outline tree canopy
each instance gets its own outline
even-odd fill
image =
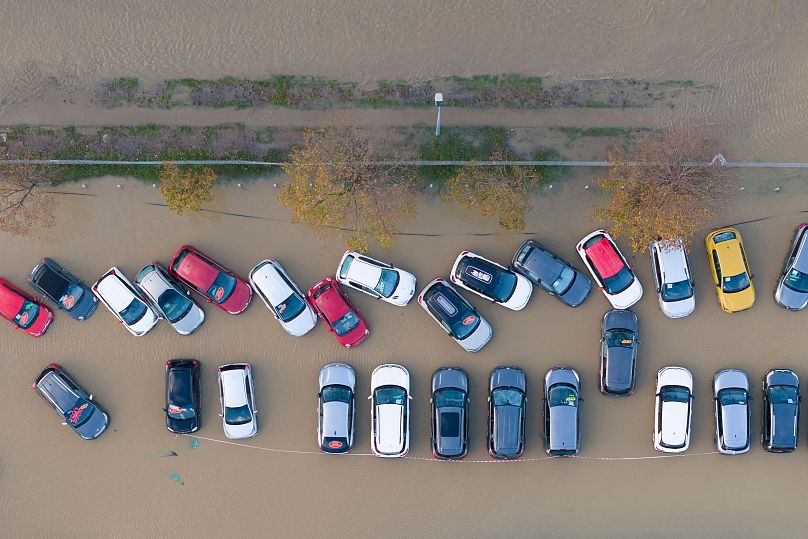
[[[181,216],[186,211],[198,212],[204,203],[209,202],[213,199],[212,188],[217,178],[213,169],[207,167],[200,169],[193,167],[186,167],[182,168],[170,163],[163,163],[160,172],[160,191],[166,201],[170,210]]]
[[[53,171],[49,168],[41,165],[4,165],[0,162],[0,230],[7,233],[24,235],[34,228],[51,227],[54,222],[53,210],[55,205],[54,195],[51,191]]]

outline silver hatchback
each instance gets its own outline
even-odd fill
[[[748,452],[751,445],[751,409],[749,405],[749,391],[750,387],[748,377],[743,371],[735,369],[720,370],[715,375],[713,384],[715,407],[715,438],[717,450],[723,454],[736,455]]]
[[[356,378],[354,369],[345,363],[331,363],[322,368],[319,377],[318,410],[318,444],[321,450],[326,453],[347,453],[352,447],[354,440],[355,399],[355,384]]]
[[[176,331],[182,335],[189,335],[198,329],[204,321],[205,315],[201,308],[189,298],[189,292],[174,281],[160,264],[152,262],[139,271],[135,279],[135,285],[145,294],[148,301],[155,311],[168,321]]]

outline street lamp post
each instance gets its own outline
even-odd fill
[[[436,137],[440,135],[440,129],[441,111],[443,104],[443,97],[442,93],[435,93],[435,104],[437,108],[437,118],[435,134]]]

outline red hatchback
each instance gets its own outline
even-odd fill
[[[308,292],[307,297],[321,319],[328,324],[330,332],[334,333],[339,343],[346,347],[353,347],[364,341],[369,334],[369,328],[359,312],[353,305],[338,283],[333,278],[325,278],[311,288]]]
[[[229,269],[219,264],[190,245],[184,245],[175,254],[168,268],[169,274],[191,288],[211,303],[231,314],[238,314],[244,311],[250,303],[252,296],[252,290],[248,283],[236,275]]]
[[[21,329],[33,337],[41,337],[46,331],[53,320],[53,311],[3,278],[0,278],[0,315],[11,323],[17,329]]]

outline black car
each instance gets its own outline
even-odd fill
[[[516,367],[508,366],[494,368],[490,376],[489,403],[488,451],[493,458],[508,459],[515,459],[520,457],[524,450],[525,441],[526,377],[524,371]]]
[[[432,452],[434,457],[441,459],[460,459],[466,457],[468,450],[468,409],[469,405],[468,390],[468,377],[464,370],[457,368],[440,368],[433,373],[431,406],[432,414]]]
[[[590,279],[567,262],[542,246],[534,240],[527,240],[518,249],[512,261],[513,270],[529,279],[534,285],[538,286],[571,307],[576,307],[582,304],[592,289]]]
[[[98,299],[82,281],[75,277],[53,260],[49,258],[44,258],[32,269],[28,279],[31,285],[74,319],[79,320],[86,320],[96,311]]]
[[[777,369],[769,371],[763,381],[763,417],[762,442],[764,450],[771,452],[785,453],[795,450],[798,444],[799,418],[799,404],[801,400],[799,393],[799,379],[793,371],[786,369]]]
[[[632,311],[615,309],[607,312],[603,319],[601,343],[600,378],[600,391],[604,394],[620,396],[632,394],[635,386],[638,339],[638,318]]]
[[[199,362],[195,360],[171,360],[166,363],[166,424],[168,431],[181,434],[195,432],[200,427],[200,372]]]
[[[57,413],[62,419],[64,425],[70,426],[77,435],[86,440],[96,439],[105,431],[109,424],[109,416],[97,403],[93,402],[93,396],[89,394],[60,367],[52,363],[40,373],[33,383],[33,388]]]

